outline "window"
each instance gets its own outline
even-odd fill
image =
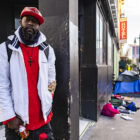
[[[97,5],[96,20],[96,63],[99,65],[107,64],[107,58],[106,56],[107,52],[106,45],[107,47],[106,43],[107,44],[106,32],[107,34],[106,29],[107,25],[104,18],[103,17]]]
[[[108,34],[108,65],[112,65],[112,42],[111,37],[109,32]]]
[[[108,23],[104,22],[103,31],[103,64],[106,65],[107,65],[107,24]]]
[[[100,49],[99,48],[100,56],[99,54],[100,57],[100,63],[98,64],[103,64],[103,20],[101,14],[100,17],[100,40],[99,38],[100,47],[99,45]]]
[[[100,64],[100,56],[99,58],[100,54],[100,15],[98,7],[97,9],[96,22],[96,63],[99,64]]]

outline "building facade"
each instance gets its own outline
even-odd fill
[[[118,56],[114,53],[118,52],[117,25],[116,26],[117,21],[116,10],[117,9],[113,7],[117,4],[115,0],[66,0],[60,0],[62,1],[54,0],[36,0],[38,1],[30,0],[31,1],[23,0],[11,0],[11,1],[2,5],[0,9],[1,11],[0,17],[4,20],[1,21],[0,43],[6,40],[7,35],[10,35],[17,28],[18,24],[19,16],[22,9],[26,6],[35,6],[39,8],[43,15],[45,19],[44,25],[42,25],[41,30],[47,37],[47,40],[51,45],[54,49],[56,56],[57,87],[55,92],[53,106],[53,115],[52,125],[55,137],[56,140],[79,140],[79,116],[85,118],[97,121],[100,115],[101,110],[104,103],[108,101],[112,93],[112,78],[115,71],[117,62],[116,59]]]

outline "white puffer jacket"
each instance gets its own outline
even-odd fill
[[[29,123],[28,104],[28,90],[27,75],[26,71],[22,52],[20,47],[18,41],[22,42],[21,38],[19,36],[19,27],[15,32],[15,37],[10,35],[9,39],[13,41],[8,46],[9,48],[13,50],[12,53],[11,58],[9,63],[8,59],[5,42],[1,44],[0,45],[0,122],[2,122],[9,119],[14,117],[16,114],[20,116],[26,125],[27,124]],[[46,37],[40,32],[40,36],[37,43],[34,44],[29,47],[38,46],[39,46],[39,75],[37,89],[38,87],[38,94],[41,101],[42,110],[44,119],[46,120],[51,110],[52,104],[52,95],[48,90],[48,84],[54,81],[55,81],[56,76],[55,67],[55,55],[52,47],[50,45],[46,46],[49,47],[49,54],[48,61],[45,55],[44,51],[46,48],[45,44],[42,42],[46,41]]]

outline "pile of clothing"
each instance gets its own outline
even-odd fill
[[[117,109],[113,108],[114,107],[110,104],[112,103],[106,103],[103,107],[101,114],[105,116],[114,117],[115,115],[120,113]]]
[[[102,115],[106,116],[113,117],[117,114],[123,113],[124,114],[134,114],[139,108],[140,110],[140,108],[136,106],[135,102],[132,101],[132,98],[128,97],[126,97],[119,95],[112,95],[111,98],[111,100],[103,106],[101,113]],[[128,116],[123,116],[121,117],[125,119],[127,118],[126,117],[128,118],[127,119],[131,120]]]

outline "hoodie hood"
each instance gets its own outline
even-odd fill
[[[31,45],[27,45],[30,47],[38,46],[42,43],[46,41],[46,39],[45,35],[41,32],[39,30],[40,34],[40,35],[37,42]],[[16,35],[19,41],[20,42],[24,44],[24,43],[21,38],[19,34],[19,31],[21,27],[20,25],[16,31],[15,30],[15,35]]]

